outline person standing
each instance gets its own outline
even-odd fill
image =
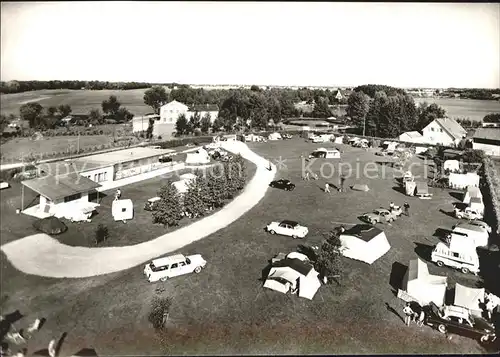
[[[390,202],[390,203],[389,207],[391,212],[394,210],[395,206],[394,202]]]
[[[404,211],[406,216],[410,216],[409,211],[410,206],[407,201],[406,203],[405,201],[404,206]]]
[[[310,177],[309,172],[306,172],[304,178],[304,180],[308,180],[306,181],[310,180]]]
[[[346,179],[344,175],[341,175],[340,178],[340,185],[339,192],[343,192],[344,190],[344,185],[345,179]]]
[[[410,303],[408,302],[403,309],[403,313],[405,314],[405,323],[407,326],[411,326],[410,325],[412,318],[413,320],[414,312],[410,306]]]
[[[325,190],[324,188],[325,192],[326,193],[330,193],[329,185],[327,182],[325,185]]]

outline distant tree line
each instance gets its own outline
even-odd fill
[[[49,81],[18,81],[14,80],[6,82],[4,81],[0,82],[0,93],[6,94],[9,93],[18,93],[30,91],[49,89],[49,90],[62,89],[78,90],[82,89],[95,90],[101,90],[105,89],[114,90],[126,90],[148,88],[154,84],[141,82],[119,82],[97,81],[65,80],[61,81],[57,80]],[[174,88],[178,84],[174,83],[164,85],[170,88]]]
[[[447,94],[459,94],[461,98],[471,99],[484,100],[490,100],[499,99],[492,96],[495,94],[500,94],[500,88],[490,89],[481,89],[479,88],[467,89],[449,88],[442,93]]]

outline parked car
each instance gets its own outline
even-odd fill
[[[400,213],[402,212],[400,207],[396,208],[392,212],[386,209],[381,208],[377,209],[372,212],[364,214],[362,217],[362,219],[372,224],[380,223],[385,222],[392,222],[397,219],[397,217],[402,214]]]
[[[184,146],[189,147],[195,147],[195,144],[193,143],[188,143]]]
[[[152,197],[154,198],[147,199],[149,200],[145,203],[144,210],[149,211],[153,211],[157,208],[155,207],[158,201],[160,201],[161,198],[159,197]]]
[[[456,207],[454,211],[457,218],[462,219],[475,220],[479,220],[483,218],[483,216],[480,212],[469,207],[467,207],[463,210],[459,209],[461,208]]]
[[[282,138],[285,139],[292,139],[293,136],[289,134],[282,134]]]
[[[269,233],[290,236],[295,239],[298,238],[304,238],[308,233],[308,227],[302,226],[297,222],[288,220],[285,220],[280,222],[273,222],[267,225],[266,229]]]
[[[468,224],[481,227],[487,231],[490,234],[492,230],[491,226],[488,225],[488,224],[483,221],[479,220],[470,220],[468,223]]]
[[[424,307],[425,316],[424,323],[429,326],[435,327],[439,332],[444,333],[449,332],[474,338],[479,340],[484,343],[487,342],[493,342],[496,338],[495,327],[484,318],[472,315],[468,309],[456,306],[445,306],[440,309],[436,305],[435,303],[431,302],[428,306]]]
[[[288,191],[293,191],[295,188],[295,184],[291,183],[289,180],[285,179],[280,179],[278,180],[272,181],[269,186],[273,188],[277,188],[282,189]]]
[[[172,162],[172,157],[170,156],[162,156],[159,158],[159,162],[161,163]]]
[[[476,251],[470,242],[468,247],[464,248],[454,244],[446,244],[439,242],[433,249],[431,255],[431,261],[440,267],[447,266],[455,268],[466,274],[470,272],[477,275],[479,272],[479,259]],[[460,239],[458,237],[451,239]]]
[[[168,280],[170,278],[191,273],[200,273],[207,263],[200,254],[192,255],[186,257],[181,254],[178,254],[167,257],[156,259],[151,262],[146,264],[143,271],[149,282],[164,281]]]

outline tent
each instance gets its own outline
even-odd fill
[[[128,220],[133,219],[134,214],[133,207],[133,203],[131,199],[125,199],[121,200],[114,200],[112,203],[112,214],[115,221],[124,221]]]
[[[369,187],[365,184],[356,184],[351,187],[354,190],[358,191],[362,191],[366,192],[369,191]]]
[[[470,206],[472,210],[473,209],[484,215],[484,211],[485,207],[483,202],[482,197],[473,197],[470,199],[469,208]]]
[[[429,191],[428,184],[425,182],[416,182],[416,186],[415,195],[419,196],[421,198],[431,198],[429,197],[433,195],[429,193]]]
[[[271,133],[268,138],[270,140],[278,140],[282,139],[282,137],[280,133],[274,132],[275,133]]]
[[[453,172],[459,172],[460,170],[460,164],[458,160],[445,160],[443,164],[443,170],[445,171],[447,170]]]
[[[65,225],[62,221],[55,217],[51,216],[46,218],[40,219],[33,223],[33,227],[42,232],[48,234],[55,235],[63,233],[69,228]]]
[[[334,141],[335,144],[343,144],[343,136],[337,136],[339,137],[335,137],[333,141]]]
[[[462,202],[466,204],[468,204],[471,202],[471,198],[481,198],[483,197],[481,192],[479,188],[477,187],[472,186],[468,186],[466,191]]]
[[[479,187],[479,180],[480,180],[479,176],[475,173],[457,174],[459,173],[450,173],[449,178],[449,185],[451,188],[458,189],[466,189],[468,186]]]
[[[390,245],[384,232],[381,230],[371,225],[357,225],[341,234],[339,238],[342,244],[342,254],[349,258],[362,261],[371,264],[389,251]]]
[[[334,148],[327,149],[325,148],[319,148],[315,150],[314,150],[312,154],[310,155],[311,157],[326,158],[332,158],[339,159],[341,158],[340,153],[341,152]]]
[[[295,258],[288,257],[274,263],[265,282],[264,287],[284,293],[291,292],[297,292],[298,296],[312,300],[317,291],[321,285],[318,277],[318,273],[314,268],[311,263]]]
[[[445,302],[445,297],[447,286],[447,276],[438,276],[429,274],[427,263],[418,258],[410,261],[408,269],[403,279],[402,287],[408,294],[422,305],[427,305],[432,301],[438,306],[443,306]]]
[[[455,288],[454,305],[466,308],[470,310],[473,315],[480,316],[482,315],[482,310],[480,306],[484,301],[485,293],[484,288],[470,288],[462,285],[456,282]]]
[[[5,189],[10,187],[9,183],[5,182],[1,182],[0,185],[0,189]]]
[[[178,177],[182,180],[193,180],[197,178],[196,174],[191,173],[188,173],[181,175]]]
[[[186,159],[185,162],[187,164],[206,164],[210,163],[210,156],[206,150],[202,148],[201,148],[196,151],[197,152],[191,153],[187,153]]]

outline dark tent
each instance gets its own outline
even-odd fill
[[[63,233],[67,230],[67,226],[61,221],[57,218],[52,216],[46,218],[40,219],[34,222],[33,225],[36,229],[44,233],[48,234],[55,235]]]

